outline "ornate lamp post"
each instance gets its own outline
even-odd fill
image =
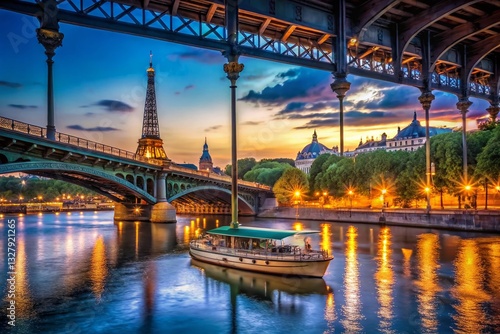
[[[300,191],[297,190],[296,192],[295,190],[294,197],[298,198],[296,200],[296,213],[295,215],[297,220],[299,215],[298,209],[299,211],[299,207],[300,195],[301,195]]]
[[[41,27],[36,30],[38,41],[44,46],[47,57],[48,72],[47,93],[47,139],[55,140],[54,102],[53,85],[53,74],[52,67],[54,62],[52,59],[55,54],[55,49],[63,44],[62,42],[64,35],[59,32],[59,27],[57,17],[57,0],[43,0],[43,12],[41,20]]]
[[[427,203],[426,212],[429,213],[431,208],[430,201],[431,174],[430,144],[429,123],[430,121],[429,112],[431,104],[435,97],[430,91],[422,91],[422,93],[418,98],[425,112],[426,126],[425,130],[426,138],[425,151],[426,157],[426,197]]]
[[[343,100],[347,92],[350,88],[351,83],[346,80],[346,73],[335,73],[335,81],[331,84],[331,88],[337,95],[338,100],[339,98],[340,108],[339,114],[340,116],[339,122],[340,128],[340,155],[343,156],[344,148],[344,128],[343,115],[344,111],[343,106]]]
[[[387,188],[386,190],[385,188],[381,190],[381,196],[382,204],[381,217],[379,219],[380,222],[384,222],[386,221],[385,214],[385,196],[387,192]]]
[[[462,115],[462,135],[463,157],[463,180],[465,184],[468,184],[468,176],[467,165],[468,167],[467,158],[467,153],[466,130],[466,115],[470,106],[473,104],[469,101],[467,97],[460,99],[460,101],[456,103],[457,109],[459,109]]]
[[[240,71],[241,73],[245,65],[238,63],[238,55],[228,56],[229,63],[224,64],[224,71],[231,83],[230,87],[231,91],[231,159],[232,166],[231,173],[232,178],[231,187],[231,208],[232,216],[231,227],[236,228],[238,227],[238,175],[237,152],[237,137],[236,130],[237,126],[236,115],[236,82],[239,77]]]

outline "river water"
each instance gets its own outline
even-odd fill
[[[113,222],[113,212],[75,212],[68,213],[4,217],[1,222],[0,255],[2,259],[0,329],[1,333],[270,333],[500,333],[500,235],[439,230],[331,222],[279,220],[245,218],[240,221],[243,225],[279,228],[314,229],[322,233],[313,238],[312,244],[329,250],[335,256],[323,279],[306,279],[263,275],[222,268],[192,261],[188,253],[188,243],[205,229],[229,224],[229,217],[203,216],[179,216],[177,224],[153,224],[142,222]],[[8,232],[15,229],[15,281],[11,279],[8,259],[13,250],[8,247]],[[15,311],[8,310],[14,300]]]

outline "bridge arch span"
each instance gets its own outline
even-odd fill
[[[168,198],[168,201],[174,205],[181,200],[192,202],[196,202],[215,205],[222,202],[227,204],[231,204],[231,191],[227,189],[215,186],[207,185],[208,186],[185,187],[186,189]],[[242,197],[238,195],[238,206],[240,214],[245,215],[255,215],[257,210],[246,200]],[[174,190],[176,185],[173,186]]]
[[[156,204],[156,198],[137,186],[123,178],[104,171],[87,166],[61,162],[43,161],[27,161],[23,162],[19,162],[0,164],[0,174],[22,172],[61,180],[75,184],[97,192],[117,202],[124,203],[132,201],[137,197],[145,201],[150,204]]]

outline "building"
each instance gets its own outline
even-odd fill
[[[302,171],[307,174],[309,173],[311,165],[316,158],[322,154],[334,154],[338,155],[338,147],[334,147],[330,149],[324,145],[318,142],[316,131],[314,131],[312,138],[312,142],[304,147],[301,151],[298,152],[295,162],[295,166]]]
[[[203,146],[203,151],[199,161],[199,170],[202,171],[206,171],[213,172],[213,164],[212,159],[209,153],[207,141],[205,137],[205,142]]]
[[[419,148],[425,145],[426,140],[425,131],[425,127],[421,125],[417,118],[417,114],[415,111],[412,122],[402,130],[398,127],[397,133],[395,137],[391,139],[387,139],[386,133],[383,133],[380,140],[368,139],[364,142],[361,140],[357,148],[349,155],[354,156],[361,153],[370,152],[382,149],[389,151],[396,151],[400,150],[411,151],[415,151]],[[429,127],[429,136],[431,137],[438,134],[451,132],[452,130],[448,128]]]
[[[426,128],[419,123],[421,122],[417,120],[417,114],[418,113],[414,112],[414,117],[411,123],[406,127],[401,130],[398,126],[398,131],[395,137],[387,141],[386,150],[389,151],[396,151],[400,150],[411,151],[415,151],[419,148],[425,145],[426,141]],[[429,127],[429,136],[431,137],[438,134],[451,132],[452,130],[448,128]]]

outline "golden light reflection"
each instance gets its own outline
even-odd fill
[[[299,222],[295,222],[293,225],[293,229],[297,231],[302,231],[303,229],[303,224]]]
[[[359,281],[359,270],[357,256],[357,229],[353,226],[349,226],[346,236],[347,237],[345,253],[346,262],[344,276],[344,293],[345,303],[342,307],[342,311],[344,318],[341,322],[346,332],[357,333],[362,332],[361,321],[363,317],[361,313],[361,303]]]
[[[389,227],[384,227],[380,229],[377,246],[377,270],[374,276],[377,290],[377,296],[380,307],[378,313],[380,321],[380,328],[381,332],[389,332],[391,329],[391,324],[393,317],[393,296],[394,274],[392,269],[391,260],[392,249],[391,248],[391,233]]]
[[[33,302],[30,296],[29,283],[28,279],[29,277],[27,269],[28,265],[27,254],[25,248],[25,242],[24,238],[18,238],[15,267],[15,297],[16,313],[16,317],[23,318],[28,318],[32,316],[33,312]]]
[[[427,332],[437,332],[437,314],[436,295],[440,290],[438,283],[437,269],[439,268],[439,253],[440,247],[439,240],[439,236],[435,234],[427,233],[418,236],[417,245],[417,261],[418,279],[415,283],[420,292],[417,295],[418,309],[421,319],[423,329]]]
[[[99,236],[96,240],[92,253],[91,258],[90,269],[89,273],[93,292],[97,300],[101,300],[100,299],[104,290],[105,282],[107,274],[107,267],[104,241],[102,236]]]
[[[410,249],[402,248],[403,258],[404,258],[403,267],[403,275],[408,278],[411,277],[411,258],[413,251],[414,250]]]
[[[453,316],[457,328],[456,332],[467,333],[483,333],[487,318],[482,308],[482,304],[489,299],[489,296],[483,288],[484,278],[484,268],[480,257],[478,244],[476,240],[469,239],[461,241],[461,246],[454,263],[455,267],[455,285],[451,293],[459,303],[453,304],[457,313]]]
[[[327,327],[328,329],[327,333],[333,333],[336,320],[337,320],[337,316],[335,310],[335,304],[334,295],[333,291],[330,291],[327,296],[325,308],[324,313],[324,317],[327,323]]]
[[[498,315],[491,320],[493,328],[500,328],[500,308],[500,246],[500,238],[498,238],[489,244],[487,253],[488,255],[489,263],[488,278],[489,288],[492,294],[492,313]]]
[[[321,239],[321,249],[326,250],[330,256],[332,247],[331,244],[331,234],[332,236],[331,229],[331,225],[329,224],[321,224],[321,235],[320,233]]]
[[[190,241],[190,232],[191,228],[189,226],[185,226],[184,229],[184,240],[183,238],[184,244],[188,245]]]

